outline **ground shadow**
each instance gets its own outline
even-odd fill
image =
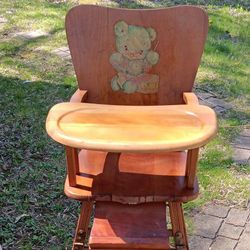
[[[7,77],[0,74],[0,99],[1,113],[0,136],[0,186],[1,194],[0,209],[1,219],[0,242],[4,249],[25,248],[47,249],[48,247],[67,246],[71,246],[72,233],[69,229],[74,229],[77,215],[77,203],[66,198],[63,194],[63,186],[65,175],[65,171],[64,152],[63,147],[52,141],[47,135],[45,129],[45,122],[48,110],[55,104],[59,102],[66,101],[76,88],[70,85],[40,81],[34,81],[28,82],[19,78]],[[55,216],[60,213],[60,220]]]

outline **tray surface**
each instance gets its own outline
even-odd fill
[[[159,106],[125,106],[107,105],[84,103],[61,103],[52,107],[47,118],[46,125],[47,132],[52,138],[58,142],[71,147],[98,150],[118,152],[148,152],[171,151],[195,148],[206,144],[215,134],[217,129],[216,116],[213,110],[208,107],[200,105],[181,105]]]

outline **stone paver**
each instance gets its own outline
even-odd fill
[[[247,219],[250,213],[250,210],[245,210],[232,208],[229,212],[229,213],[226,219],[225,220],[226,223],[232,224],[236,226],[245,226]]]
[[[198,236],[191,236],[193,237],[189,237],[189,246],[190,250],[208,250],[213,241],[212,239],[205,238]]]
[[[199,92],[195,93],[197,94],[199,101],[199,102],[201,105],[205,105],[210,107],[214,109],[217,114],[221,114],[225,112],[232,107],[231,105],[218,98],[216,98],[216,96],[210,93],[204,92]]]
[[[236,139],[233,144],[235,146],[233,147],[239,148],[246,149],[250,150],[250,138],[247,136],[241,136],[241,135],[237,138]]]
[[[220,225],[221,227],[222,220],[221,218],[215,217],[214,216],[197,214],[197,215],[194,216],[194,235],[203,236],[201,237],[211,238],[211,239],[215,238],[217,232],[218,232]]]
[[[209,249],[214,250],[250,250],[250,209],[246,210],[226,207],[220,205],[212,204],[205,207],[202,212],[205,214],[198,214],[194,216],[194,229],[193,236],[189,236],[190,249],[195,250]],[[232,144],[234,150],[233,157],[234,161],[238,163],[250,163],[250,128],[245,128]],[[196,91],[200,104],[208,106],[214,109],[217,114],[222,114],[233,107],[222,100],[217,98],[212,93]],[[249,221],[247,222],[248,217]]]
[[[60,57],[64,59],[71,59],[71,57],[70,52],[68,47],[61,47],[59,48],[58,48],[52,51],[53,54],[55,54]]]
[[[191,250],[250,250],[250,209],[232,208],[223,205],[215,204],[207,204],[200,212],[193,216],[193,231],[191,236],[189,236],[189,244]]]
[[[2,29],[8,21],[7,19],[2,16],[0,16],[0,30],[2,30]]]
[[[199,101],[199,102],[201,105],[205,105],[210,107],[214,109],[217,114],[222,114],[228,110],[232,108],[232,105],[228,103],[221,99],[217,98],[215,94],[208,92],[204,92],[196,89],[196,93],[198,97]]]
[[[250,137],[250,129],[244,129],[241,133],[242,136],[246,136]]]
[[[0,16],[0,23],[7,23],[9,21],[7,19],[2,16]]]
[[[250,163],[250,129],[244,129],[240,134],[235,140],[232,144],[233,148],[234,148],[233,157],[234,161],[239,164],[245,164]]]
[[[211,250],[233,250],[237,243],[237,240],[235,240],[224,237],[219,236],[219,238],[218,236],[213,244],[212,243]]]
[[[236,250],[250,250],[250,233],[243,233],[243,234],[236,248]]]
[[[200,100],[199,103],[201,105],[209,106],[211,108],[215,108],[216,106],[216,104],[209,102],[207,98],[206,100]]]
[[[69,48],[66,46],[62,47],[61,47],[54,50],[55,51],[63,51],[67,53],[71,53],[69,52]]]
[[[211,204],[211,205],[206,206],[203,211],[205,214],[214,216],[222,218],[225,218],[227,215],[229,211],[229,207],[224,206],[215,204]]]
[[[221,114],[225,112],[227,110],[225,108],[218,106],[216,106],[213,108],[214,110],[217,114]]]
[[[249,163],[250,161],[250,150],[246,149],[238,148],[234,148],[233,156],[233,160],[238,163],[242,164],[243,163]]]
[[[209,97],[211,98],[204,99],[199,101],[200,104],[208,106],[212,108],[213,108],[217,107],[219,111],[219,107],[220,108],[225,111],[231,108],[231,105],[219,99],[214,97]]]
[[[236,250],[250,250],[250,221],[248,221],[247,225],[242,235],[241,236],[240,240],[236,248]]]
[[[235,226],[231,224],[223,223],[218,233],[218,235],[226,237],[237,240],[239,239],[242,232],[244,228],[245,227]]]
[[[236,138],[234,142],[232,143],[233,149],[233,158],[236,163],[241,164],[246,164],[250,163],[250,129],[244,129],[240,135],[240,136]],[[228,110],[232,108],[232,105],[218,98],[214,95],[212,93],[206,92],[202,92],[198,89],[196,89],[196,93],[198,97],[200,105],[205,105],[210,107],[219,115],[223,114],[224,113]]]
[[[18,37],[29,40],[31,39],[35,39],[43,36],[47,36],[50,34],[40,30],[35,30],[35,31],[22,32],[18,32],[13,35],[16,37]]]
[[[210,93],[204,92],[197,92],[198,99],[201,100],[205,100],[211,97],[215,97],[216,96]]]
[[[205,101],[209,101],[208,102],[213,104],[215,106],[219,106],[225,109],[230,109],[232,106],[229,104],[220,99],[213,97],[210,98]]]

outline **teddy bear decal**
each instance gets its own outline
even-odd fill
[[[155,74],[150,74],[151,68],[158,63],[159,59],[159,54],[151,49],[151,44],[156,38],[156,31],[152,28],[140,27],[142,26],[129,25],[124,21],[119,21],[115,24],[114,29],[116,42],[116,46],[117,52],[113,53],[110,57],[110,62],[114,68],[118,73],[112,78],[111,83],[111,87],[113,91],[122,91],[128,94],[138,92],[146,94],[156,93],[158,90],[159,80],[159,76]]]

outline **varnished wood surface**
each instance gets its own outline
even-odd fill
[[[134,154],[122,153],[118,158],[113,154],[95,151],[81,150],[79,157],[80,176],[76,177],[77,186],[73,187],[69,185],[68,178],[66,179],[64,188],[66,195],[74,199],[81,200],[95,200],[116,201],[122,203],[137,203],[172,200],[173,201],[186,201],[195,199],[198,194],[198,184],[196,179],[194,189],[187,189],[186,184],[185,172],[186,170],[186,152],[174,152],[154,154]]]
[[[118,249],[122,248],[127,249],[169,249],[167,225],[166,222],[166,205],[163,203],[156,203],[137,205],[123,205],[111,202],[96,202],[95,215],[89,241],[89,245],[91,249]]]
[[[84,250],[86,239],[89,235],[89,226],[91,215],[93,211],[93,203],[91,202],[85,201],[81,203],[80,215],[78,220],[74,238],[72,250]]]
[[[176,249],[178,249],[178,247],[183,250],[189,250],[188,241],[187,236],[185,223],[183,211],[181,202],[170,202],[168,203],[170,215],[172,228],[172,232],[174,237]]]
[[[186,173],[187,179],[187,187],[192,189],[195,183],[196,172],[198,160],[199,152],[199,148],[195,148],[197,149],[188,150],[187,159]]]
[[[194,94],[196,93],[188,92],[184,92],[183,95],[184,102],[189,105],[198,105],[199,103],[198,97]]]
[[[47,132],[53,139],[62,144],[73,147],[114,152],[147,152],[174,151],[200,147],[207,143],[215,134],[217,130],[216,116],[213,110],[208,107],[200,105],[180,105],[158,106],[131,106],[103,105],[84,103],[61,103],[54,106],[50,111],[47,118],[46,125]]]
[[[122,203],[136,203],[155,202],[137,207],[116,205],[108,203],[98,203],[91,238],[92,249],[118,249],[126,243],[149,249],[168,249],[167,234],[165,223],[165,205],[156,201],[177,201],[184,202],[195,198],[198,194],[198,184],[195,178],[195,170],[196,158],[192,157],[187,161],[186,152],[177,152],[157,154],[162,151],[180,150],[198,148],[210,140],[216,131],[216,116],[210,109],[197,105],[197,99],[189,94],[183,96],[183,92],[191,92],[204,47],[208,28],[208,20],[206,12],[197,7],[183,6],[164,9],[138,10],[116,9],[87,5],[74,7],[68,14],[66,20],[67,37],[79,87],[70,102],[86,101],[90,103],[128,105],[162,105],[187,103],[188,105],[176,107],[146,107],[127,109],[123,107],[99,107],[86,104],[83,109],[73,110],[67,106],[56,106],[50,113],[47,122],[47,131],[52,138],[67,146],[68,172],[71,176],[67,177],[65,184],[65,192],[71,198],[83,200],[99,200],[118,201]],[[140,93],[127,93],[111,90],[111,81],[117,73],[110,61],[110,57],[117,49],[114,28],[118,21],[123,21],[129,25],[150,28],[156,32],[156,39],[152,39],[150,47],[159,57],[159,61],[147,73],[158,76],[159,81],[158,92],[150,94]],[[180,216],[180,210],[174,211],[177,206],[172,206],[173,229],[183,231],[184,219]],[[137,152],[144,153],[151,152],[151,154],[107,153],[82,150],[77,163],[76,148],[82,148],[115,152]],[[187,164],[188,168],[187,175],[192,174],[190,179],[185,178]],[[193,189],[187,189],[187,179],[189,184]],[[83,224],[85,229],[88,220]]]
[[[84,90],[77,89],[73,95],[71,96],[70,101],[70,102],[75,103],[80,103],[87,100],[87,92],[88,91]]]
[[[67,172],[69,180],[69,182],[71,186],[76,186],[76,174],[79,174],[79,165],[78,154],[78,150],[74,148],[68,147],[66,147],[66,154],[67,168]]]
[[[88,90],[87,102],[107,104],[144,105],[167,104],[183,104],[182,93],[191,91],[205,43],[208,27],[208,18],[206,12],[199,7],[191,6],[183,6],[161,9],[133,10],[109,8],[97,6],[80,5],[73,8],[68,12],[66,19],[66,32],[70,50],[78,82],[79,88]],[[127,94],[119,91],[115,92],[111,89],[110,82],[113,77],[117,73],[110,63],[109,59],[112,53],[116,52],[114,27],[117,22],[122,20],[130,25],[134,25],[153,28],[157,35],[151,46],[155,52],[159,54],[159,61],[149,73],[159,75],[159,91],[155,94],[145,94],[139,93]]]

